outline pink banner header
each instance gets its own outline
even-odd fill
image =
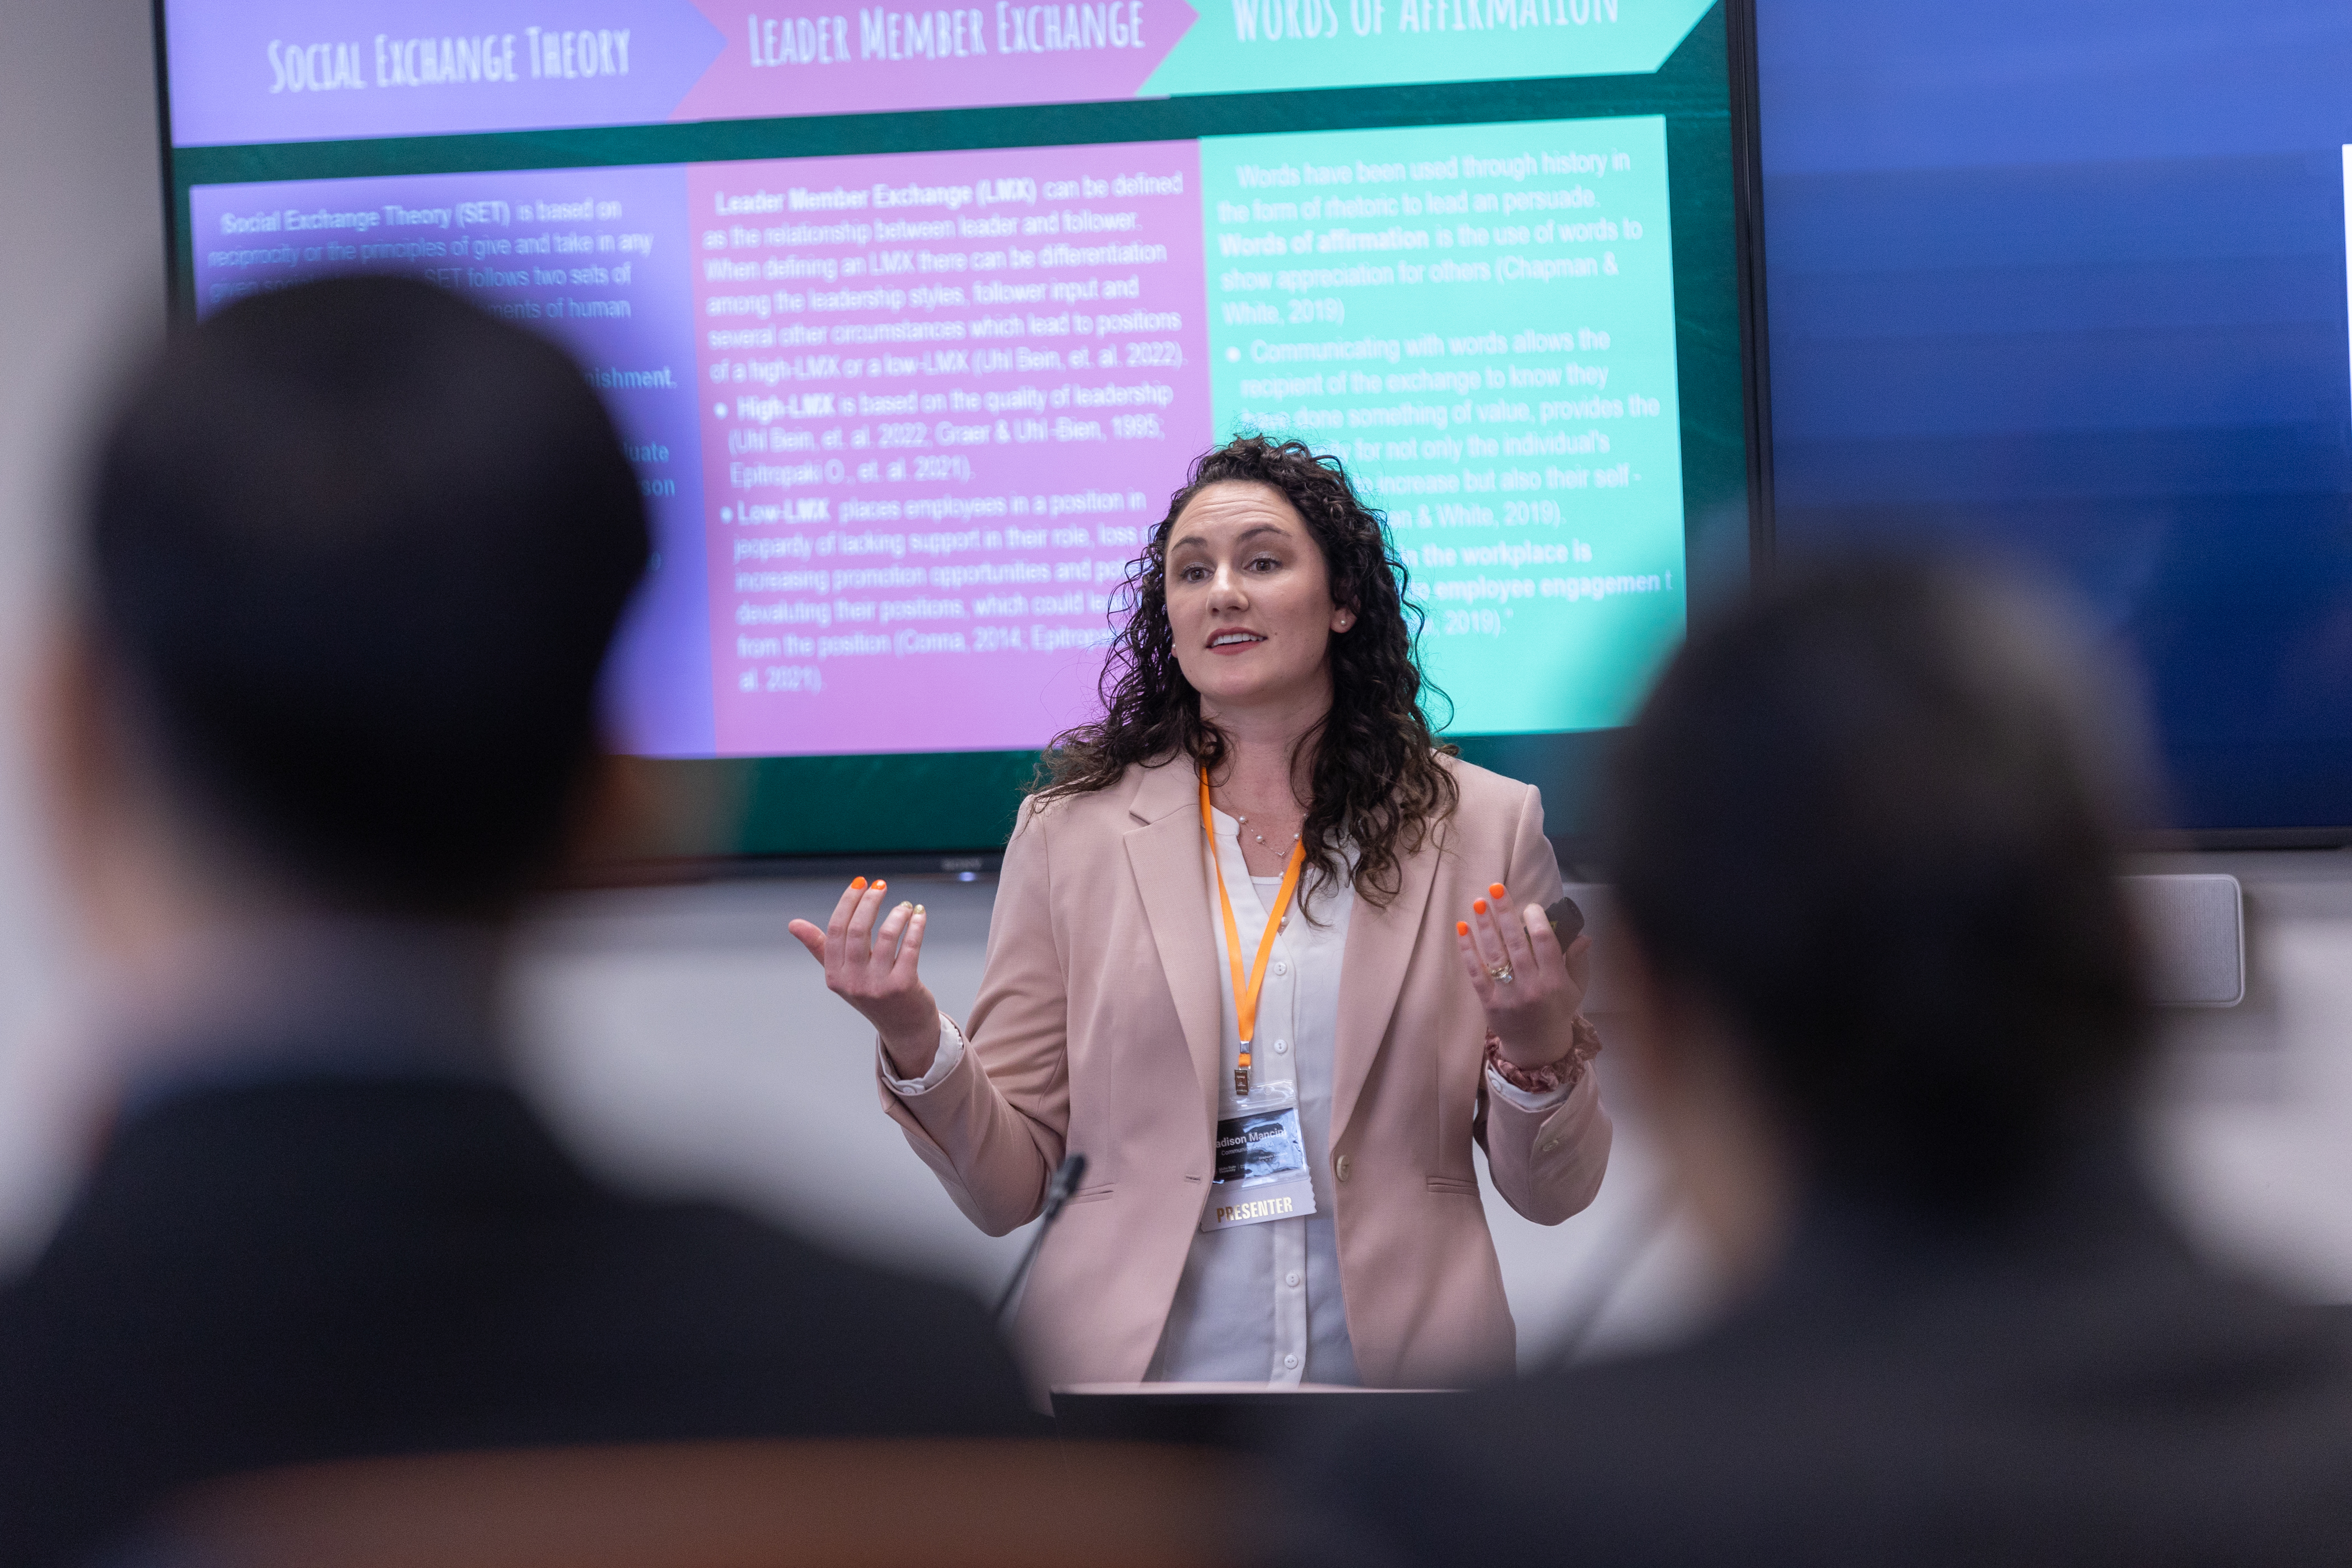
[[[1198,17],[1185,0],[1094,0],[1067,4],[1024,4],[1017,0],[992,0],[940,9],[902,10],[883,6],[790,12],[722,0],[693,0],[728,40],[723,51],[676,110],[675,119],[705,120],[1132,99]]]

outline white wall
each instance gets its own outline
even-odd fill
[[[536,927],[517,984],[517,1014],[532,1089],[592,1161],[638,1184],[721,1193],[858,1249],[990,1287],[1008,1270],[1020,1237],[991,1242],[961,1219],[875,1104],[867,1037],[822,989],[782,923],[828,902],[825,888],[774,882],[593,895],[566,901]],[[85,410],[124,343],[160,323],[163,280],[147,9],[141,0],[0,0],[0,671],[21,671],[47,595]],[[2149,1100],[2153,1148],[2177,1206],[2205,1243],[2316,1295],[2352,1299],[2352,856],[2294,855],[2195,858],[2168,867],[2236,870],[2247,882],[2253,918],[2250,999],[2230,1013],[2177,1016]],[[30,796],[17,686],[0,687],[0,1251],[35,1246],[81,1147],[72,1031],[86,1014]],[[1628,1267],[1630,1239],[1646,1233],[1654,1179],[1635,1108],[1622,1103],[1606,1055],[1600,1069],[1620,1119],[1619,1152],[1601,1197],[1588,1215],[1547,1232],[1488,1205],[1531,1356]],[[1687,1237],[1669,1225],[1663,1241],[1641,1253],[1592,1342],[1611,1346],[1664,1333],[1705,1308],[1706,1280]],[[935,915],[929,969],[947,1005],[961,1010],[975,989],[990,889],[939,882],[923,887]]]
[[[74,1059],[63,1038],[76,1016],[74,954],[58,928],[58,898],[42,858],[23,738],[24,678],[53,578],[58,521],[72,500],[88,405],[105,387],[124,350],[159,329],[163,312],[160,182],[150,17],[140,0],[0,0],[0,1245],[21,1241],[40,1224],[57,1196],[76,1134],[58,1107],[71,1099]]]
[[[2213,1251],[2317,1299],[2352,1302],[2352,851],[2155,857],[2148,870],[2231,871],[2247,889],[2249,994],[2236,1009],[2176,1012],[2168,1019],[2167,1047],[2150,1095],[2149,1126],[2159,1174],[2191,1231]]]

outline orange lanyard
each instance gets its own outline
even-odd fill
[[[1205,768],[1201,773],[1201,816],[1221,902],[1224,935],[1235,1002],[1240,1047],[1234,1080],[1237,1098],[1248,1096],[1257,1007],[1275,941],[1297,887],[1304,863],[1303,843],[1294,843],[1277,894],[1246,981],[1244,977],[1238,928],[1222,870],[1221,858],[1213,832],[1210,785]]]

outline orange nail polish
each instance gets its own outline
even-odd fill
[[[1505,898],[1507,894],[1507,889],[1505,885],[1498,883],[1490,886],[1489,892],[1489,897],[1498,901]]]
[[[873,889],[878,893],[887,890],[887,881],[877,879],[873,884]]]
[[[1473,909],[1475,912],[1484,915],[1488,912],[1489,906],[1486,900],[1474,900]]]
[[[1466,921],[1457,921],[1456,929],[1458,936],[1466,936],[1469,932],[1470,928]]]
[[[868,884],[864,877],[857,877],[853,879],[850,886],[852,891],[863,891]]]

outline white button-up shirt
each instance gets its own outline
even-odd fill
[[[1287,1087],[1295,1093],[1315,1202],[1315,1213],[1195,1235],[1149,1380],[1355,1384],[1360,1381],[1348,1332],[1339,1264],[1329,1141],[1334,1054],[1341,970],[1354,893],[1345,887],[1319,890],[1309,921],[1294,903],[1278,932],[1258,1005],[1252,1074],[1254,1093]],[[1233,902],[1244,975],[1253,967],[1281,879],[1252,877],[1239,849],[1239,822],[1219,811],[1212,815],[1223,874]],[[1213,909],[1224,1053],[1219,1089],[1219,1118],[1239,1115],[1232,1082],[1239,1047],[1238,1020],[1221,911]]]

